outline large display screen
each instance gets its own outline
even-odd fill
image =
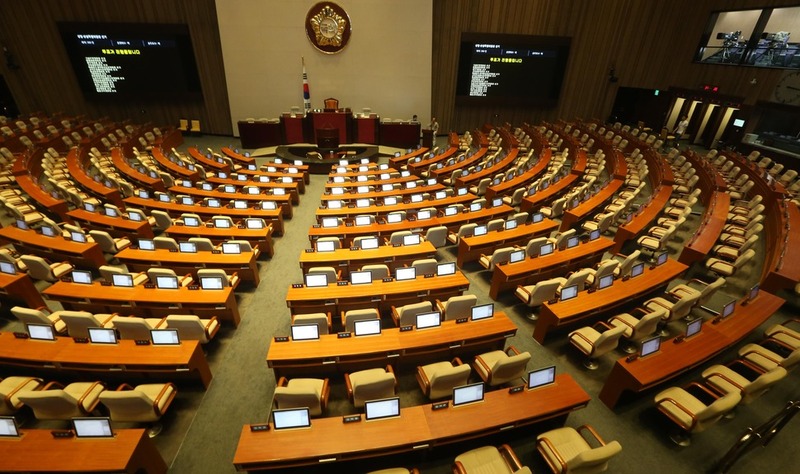
[[[459,104],[494,105],[555,105],[559,97],[570,48],[570,38],[476,33],[462,33],[457,79],[456,100]]]
[[[198,99],[202,97],[201,88],[189,32],[188,25],[108,23],[87,23],[59,22],[58,27],[67,53],[84,96],[88,99]]]

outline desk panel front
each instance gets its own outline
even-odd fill
[[[412,245],[395,247],[390,245],[380,245],[377,249],[355,250],[348,248],[337,249],[331,252],[304,252],[300,254],[299,260],[300,266],[305,275],[311,267],[322,266],[332,266],[342,271],[341,279],[347,279],[350,272],[360,269],[363,265],[372,264],[386,264],[392,273],[398,266],[410,265],[415,260],[435,257],[436,249],[430,241],[424,241],[417,245]]]

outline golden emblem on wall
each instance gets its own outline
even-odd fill
[[[306,18],[306,32],[310,41],[315,48],[324,53],[331,54],[337,53],[343,49],[347,44],[350,38],[351,26],[349,17],[342,7],[332,2],[320,2],[313,6],[308,12]]]

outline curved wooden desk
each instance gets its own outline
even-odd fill
[[[241,280],[251,282],[257,287],[260,281],[255,252],[242,252],[238,254],[225,254],[206,251],[199,251],[195,253],[173,252],[166,249],[158,249],[150,251],[129,247],[116,254],[116,258],[127,266],[130,271],[135,272],[146,271],[152,267],[161,267],[173,269],[178,275],[190,273],[196,276],[197,270],[206,268],[223,270],[228,274],[237,273]]]
[[[243,193],[237,186],[236,192],[232,193],[214,189],[209,191],[192,187],[187,187],[180,185],[169,187],[169,191],[174,195],[183,194],[191,196],[199,202],[206,198],[214,198],[222,202],[229,202],[233,200],[241,200],[245,201],[250,205],[256,204],[265,201],[270,201],[275,202],[285,218],[290,219],[293,215],[292,199],[291,194],[278,195],[259,192],[259,194],[251,194]]]
[[[257,248],[262,252],[261,255],[266,255],[270,257],[274,256],[274,250],[272,238],[272,225],[268,224],[264,229],[250,229],[237,227],[225,228],[217,228],[207,225],[195,227],[182,225],[173,225],[166,229],[165,234],[170,237],[180,240],[186,240],[191,237],[203,237],[208,238],[216,245],[228,240],[245,240],[249,242],[253,248]]]
[[[388,206],[377,204],[365,207],[358,207],[345,205],[340,209],[318,208],[316,212],[317,221],[321,221],[322,217],[350,217],[361,214],[385,215],[391,212],[400,211],[405,211],[430,207],[443,208],[450,205],[457,204],[464,204],[466,208],[468,204],[479,196],[469,193],[459,196],[449,196],[442,199],[424,199],[419,202],[409,202]]]
[[[133,221],[121,216],[117,217],[110,217],[99,212],[90,212],[83,209],[75,209],[66,213],[70,219],[84,227],[106,231],[114,237],[127,237],[133,239],[138,237],[149,238],[154,238],[154,233],[152,228],[147,220],[139,221]]]
[[[662,185],[652,196],[648,204],[641,208],[631,221],[619,226],[614,238],[615,246],[612,252],[618,253],[627,241],[635,238],[644,231],[646,227],[650,226],[652,222],[664,209],[669,200],[672,193],[672,185]]]
[[[311,267],[324,266],[332,266],[342,271],[341,278],[346,280],[351,272],[360,269],[363,265],[374,264],[386,264],[392,273],[398,267],[409,265],[415,260],[427,258],[436,258],[436,249],[430,241],[424,241],[417,245],[412,245],[395,247],[391,245],[380,245],[377,249],[355,250],[348,248],[337,249],[331,252],[310,252],[306,251],[300,254],[299,263],[304,275]]]
[[[102,198],[103,202],[107,202],[118,206],[122,206],[122,198],[119,189],[106,186],[96,181],[87,175],[82,165],[82,158],[86,153],[86,148],[80,149],[76,147],[71,149],[67,155],[66,160],[67,168],[72,178],[83,188],[91,194]]]
[[[54,262],[67,260],[77,266],[87,267],[96,269],[107,264],[102,250],[96,242],[80,243],[66,239],[61,236],[50,237],[40,234],[33,230],[23,230],[14,226],[0,227],[0,239],[12,244],[19,253],[26,253],[35,254]]]
[[[590,396],[567,374],[558,374],[554,384],[538,389],[511,394],[505,388],[486,393],[484,402],[434,411],[431,405],[401,407],[400,417],[372,422],[342,423],[341,417],[312,419],[310,429],[297,430],[252,432],[247,425],[243,427],[233,462],[237,470],[277,469],[300,466],[317,466],[321,463],[352,460],[425,450],[484,436],[492,435],[511,428],[517,428],[555,418],[565,420],[568,413],[587,406]]]
[[[609,182],[598,192],[590,197],[589,199],[582,202],[576,207],[564,211],[560,228],[562,232],[572,228],[576,226],[578,222],[584,219],[590,214],[594,212],[613,197],[617,193],[624,183],[622,179],[614,178]]]
[[[460,238],[458,243],[457,266],[462,269],[464,264],[479,259],[482,254],[490,255],[494,249],[507,246],[518,245],[524,247],[528,241],[535,237],[548,234],[557,228],[558,224],[550,219],[544,218],[539,223],[527,223],[510,230],[501,229],[497,231],[488,232],[484,235],[465,237]]]
[[[724,192],[718,191],[713,191],[712,195],[707,205],[703,220],[700,226],[692,238],[683,248],[678,260],[685,265],[690,265],[706,258],[709,254],[714,245],[716,245],[723,228],[725,226],[730,204],[730,195]]]
[[[160,177],[156,178],[141,172],[133,167],[128,163],[119,147],[115,147],[111,151],[112,162],[117,170],[140,185],[147,189],[164,192],[166,189],[163,181]]]
[[[498,184],[487,187],[485,196],[488,201],[497,196],[501,196],[513,193],[513,191],[520,187],[525,187],[543,173],[549,164],[551,158],[552,152],[549,148],[545,148],[543,152],[540,154],[537,162],[523,174],[512,179]]]
[[[31,308],[35,308],[47,305],[35,286],[33,281],[27,273],[18,273],[13,275],[0,272],[0,298],[4,300],[9,300],[22,303]]]

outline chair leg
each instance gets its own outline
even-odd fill
[[[691,438],[690,434],[680,429],[676,429],[676,430],[672,432],[669,436],[672,441],[676,444],[683,447],[687,447],[691,445]]]
[[[149,438],[153,438],[159,435],[163,430],[163,424],[159,422],[153,422],[148,428],[147,433]]]
[[[591,358],[586,358],[583,363],[584,367],[588,369],[589,370],[596,370],[599,366],[595,359]]]

